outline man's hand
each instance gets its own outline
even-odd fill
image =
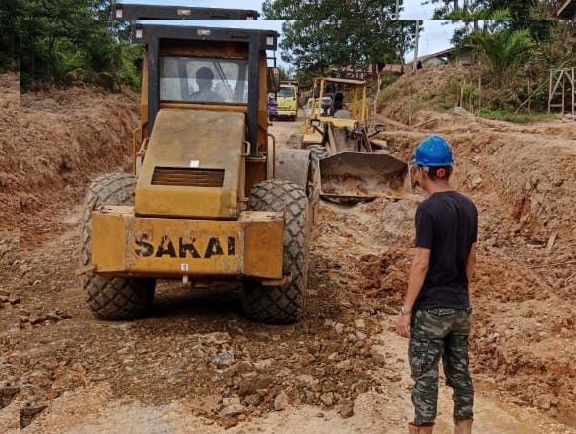
[[[397,334],[405,338],[409,338],[410,336],[410,329],[411,315],[409,314],[399,314],[398,317],[397,321],[396,330]]]
[[[406,338],[410,338],[410,330],[411,312],[422,287],[429,267],[430,249],[424,248],[416,248],[410,271],[408,278],[408,286],[403,305],[403,310],[397,321],[397,328],[396,330],[399,335]]]

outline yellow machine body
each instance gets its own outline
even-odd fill
[[[282,214],[275,213],[240,211],[238,199],[244,195],[244,170],[246,153],[244,113],[178,109],[161,109],[157,116],[155,126],[150,138],[136,187],[134,207],[109,207],[93,212],[92,219],[93,245],[93,264],[99,274],[176,277],[184,275],[232,277],[243,276],[274,280],[282,278],[284,218]]]
[[[333,78],[316,78],[313,93],[319,97],[311,100],[310,117],[302,127],[302,147],[307,148],[315,145],[324,147],[326,154],[319,160],[321,188],[320,196],[326,199],[349,202],[369,201],[379,197],[399,199],[410,189],[410,178],[407,164],[378,147],[371,139],[367,132],[367,85],[365,81]],[[346,97],[347,118],[335,116],[334,109],[334,100],[327,116],[322,107],[317,106],[326,94],[325,90],[331,85],[339,86]]]
[[[280,89],[280,71],[267,53],[277,51],[279,33],[272,30],[211,26],[211,8],[189,8],[183,17],[181,7],[112,3],[117,16],[135,22],[131,40],[145,46],[140,127],[134,131],[132,142],[134,173],[112,173],[100,177],[92,183],[86,196],[82,224],[79,274],[89,307],[100,319],[129,319],[144,316],[153,309],[155,291],[159,279],[179,280],[187,288],[233,287],[241,290],[241,305],[244,313],[249,319],[274,324],[288,324],[301,320],[307,283],[310,228],[316,218],[319,193],[319,164],[306,149],[277,149],[275,139],[269,132],[268,95]],[[155,21],[167,18],[177,20],[188,17],[200,22],[196,25],[171,25]],[[221,10],[231,17],[259,15],[256,11]]]
[[[141,216],[158,216],[181,217],[204,219],[229,219],[236,218],[238,214],[238,198],[242,196],[244,189],[244,155],[247,149],[244,144],[245,118],[243,113],[209,111],[205,110],[163,109],[158,113],[136,188],[135,214]]]
[[[92,249],[92,261],[96,272],[105,275],[169,277],[179,277],[184,275],[205,276],[218,276],[222,278],[235,278],[239,276],[253,277],[263,280],[277,280],[282,278],[282,267],[284,219],[281,213],[247,211],[241,212],[238,219],[230,221],[139,217],[135,215],[133,207],[110,206],[92,213],[93,244]]]
[[[92,211],[92,268],[100,275],[164,278],[201,277],[224,279],[248,277],[271,283],[280,282],[283,277],[284,217],[282,213],[246,211],[246,195],[253,185],[271,177],[266,144],[268,138],[266,105],[267,85],[266,54],[262,52],[258,63],[260,80],[258,100],[258,138],[260,155],[249,154],[249,144],[246,137],[247,105],[197,104],[161,101],[152,132],[147,133],[149,89],[147,84],[148,70],[144,68],[142,96],[142,122],[133,139],[135,170],[137,177],[134,207],[108,206]],[[164,40],[160,47],[161,55],[205,56],[242,59],[247,56],[246,45],[233,43],[185,45],[177,40]]]

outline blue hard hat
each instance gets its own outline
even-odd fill
[[[420,166],[431,167],[451,166],[454,164],[454,160],[452,148],[448,142],[442,137],[437,135],[433,135],[422,141],[417,148],[412,163]]]

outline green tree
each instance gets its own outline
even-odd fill
[[[519,30],[501,30],[494,32],[484,32],[476,33],[472,36],[471,40],[474,46],[481,54],[485,56],[490,66],[490,75],[493,79],[497,87],[504,87],[515,76],[518,67],[526,62],[535,52],[536,45],[530,34],[529,30],[525,29]]]
[[[89,77],[91,73],[109,73],[117,80],[122,80],[132,85],[137,84],[137,73],[135,66],[141,56],[140,49],[130,46],[126,36],[125,23],[110,20],[108,15],[109,0],[26,0],[22,8],[21,29],[22,41],[21,72],[22,90],[38,85],[62,82],[66,72],[75,69],[83,69]]]
[[[550,36],[551,29],[554,25],[554,21],[542,19],[537,15],[543,2],[538,0],[490,0],[490,9],[493,11],[504,9],[510,10],[510,21],[509,25],[511,30],[529,29],[532,35],[535,40],[547,40]]]
[[[507,27],[512,30],[529,29],[536,40],[546,40],[550,35],[550,29],[554,25],[552,21],[539,19],[540,10],[542,5],[542,1],[536,0],[474,0],[445,2],[444,0],[430,0],[434,3],[438,3],[442,1],[444,4],[437,8],[434,14],[434,19],[461,20],[467,23],[482,20],[488,20],[507,21]]]
[[[0,33],[0,72],[4,72],[18,67],[18,62],[20,50],[19,29],[19,22],[18,18],[21,12],[22,4],[22,0],[0,0],[0,26],[3,30]]]
[[[86,39],[90,31],[91,23],[88,15],[87,4],[81,5],[82,1],[68,0],[28,0],[23,6],[22,45],[26,48],[23,52],[22,63],[22,72],[24,76],[24,84],[43,78],[51,80],[60,73],[59,68],[63,55],[80,48],[80,42]]]
[[[299,70],[306,70],[313,74],[326,74],[332,69],[340,69],[347,67],[362,69],[374,65],[382,65],[386,63],[399,63],[403,54],[413,42],[415,27],[414,21],[394,21],[396,0],[265,0],[263,4],[264,18],[269,19],[277,19],[288,20],[283,24],[282,59],[286,62],[291,63]]]

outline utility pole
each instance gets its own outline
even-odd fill
[[[395,19],[398,20],[399,20],[399,12],[400,4],[400,0],[396,0],[395,15]]]
[[[416,71],[418,58],[419,35],[419,25],[420,27],[419,21],[421,20],[416,20],[416,24],[415,43],[415,48],[413,64],[413,71]]]

